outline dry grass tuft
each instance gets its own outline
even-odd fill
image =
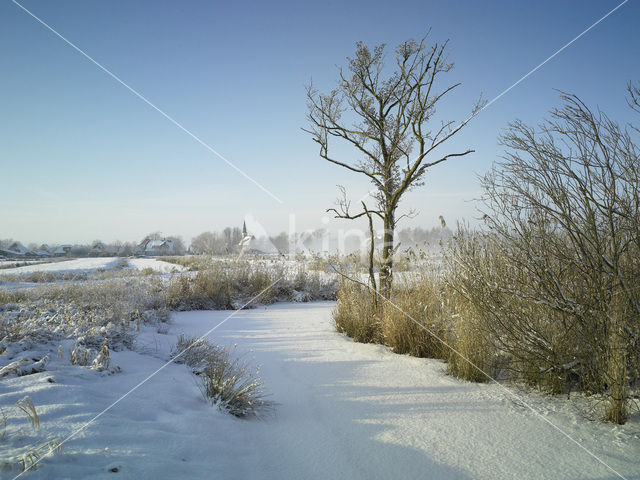
[[[186,363],[201,380],[201,389],[205,398],[213,404],[237,417],[257,416],[264,412],[272,407],[272,403],[266,400],[262,381],[258,378],[258,372],[253,370],[240,358],[234,356],[234,350],[214,345],[201,338],[188,338],[181,334],[173,351],[173,357],[177,363]]]

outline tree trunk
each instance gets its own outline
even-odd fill
[[[606,379],[608,384],[610,397],[606,413],[606,420],[622,425],[627,421],[628,415],[628,408],[627,403],[628,399],[627,382],[627,352],[626,347],[629,341],[625,337],[624,320],[625,308],[619,308],[614,311],[611,319],[609,323],[609,332],[606,358],[607,362],[607,366]]]
[[[387,212],[384,218],[384,228],[382,256],[380,272],[380,292],[383,298],[390,299],[392,289],[393,273],[394,234],[395,222],[394,212]]]
[[[371,301],[374,309],[377,310],[378,293],[377,288],[375,277],[374,268],[374,257],[375,241],[372,215],[368,213],[367,215],[369,224],[370,241],[369,258],[368,257],[369,265],[369,277],[370,287]],[[366,207],[363,201],[363,205],[366,211]]]

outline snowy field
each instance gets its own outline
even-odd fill
[[[67,273],[84,273],[99,269],[107,270],[116,266],[119,258],[113,257],[85,258],[58,262],[29,265],[1,270],[0,273],[4,275],[17,275],[38,272]]]
[[[172,272],[183,271],[184,267],[153,258],[131,258],[109,257],[100,257],[98,258],[85,258],[49,263],[44,263],[4,269],[0,270],[0,274],[5,275],[15,275],[28,274],[36,272],[67,273],[88,273],[98,270],[110,270],[117,266],[119,261],[126,261],[129,267],[141,270],[148,268],[161,273],[168,273]]]
[[[129,258],[128,261],[128,265],[133,268],[140,270],[143,270],[148,268],[160,273],[164,273],[181,272],[187,270],[182,266],[171,263],[157,259],[153,258]]]
[[[163,365],[180,332],[198,336],[229,318],[208,337],[218,345],[236,345],[247,360],[261,365],[261,376],[276,405],[273,413],[261,419],[239,420],[205,403],[194,377],[185,365],[169,365],[63,445],[63,450],[20,478],[79,478],[326,479],[590,479],[639,478],[640,428],[637,417],[623,426],[587,421],[562,399],[519,393],[541,416],[536,415],[498,386],[463,382],[445,375],[443,362],[396,355],[381,346],[358,344],[334,332],[331,319],[332,301],[309,304],[282,304],[241,311],[206,311],[174,313],[167,335],[147,327],[138,338],[135,351],[112,352],[112,362],[123,370],[115,375],[71,366],[63,360],[52,360],[45,372],[0,381],[0,405],[8,406],[28,394],[40,412],[40,439],[66,438]],[[16,449],[29,439],[26,425],[25,435],[6,438],[3,447]],[[19,471],[0,473],[1,478],[13,478]]]
[[[33,264],[50,263],[50,260],[45,260],[45,261],[37,259],[33,260],[13,260],[0,258],[0,271],[8,268],[12,268],[20,266],[25,266]]]

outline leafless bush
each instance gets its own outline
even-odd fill
[[[634,381],[630,374],[638,368],[638,339],[640,332],[640,161],[631,130],[621,127],[601,112],[593,112],[576,96],[563,94],[564,107],[552,111],[550,120],[535,129],[516,121],[501,139],[509,152],[484,178],[486,234],[472,238],[461,232],[452,256],[453,282],[459,293],[469,301],[481,331],[489,336],[496,351],[509,357],[507,368],[523,379],[559,392],[575,381],[585,391],[609,395],[609,405],[606,418],[617,423],[625,423],[628,413],[629,389]]]
[[[575,96],[563,94],[564,107],[553,111],[550,119],[536,130],[516,121],[502,139],[509,152],[483,179],[486,230],[474,233],[462,226],[445,254],[445,269],[391,293],[390,300],[409,315],[401,314],[394,308],[376,308],[364,284],[341,282],[334,317],[337,329],[360,341],[384,343],[400,353],[448,358],[450,373],[477,382],[491,378],[519,380],[552,393],[569,392],[575,389],[604,396],[609,400],[605,418],[616,423],[626,422],[631,397],[640,384],[640,160],[633,136],[639,129],[621,127],[601,112],[593,112]],[[638,89],[630,87],[632,109],[638,109]],[[435,336],[454,347],[447,353]]]
[[[249,302],[248,307],[260,304],[268,304],[278,301],[305,301],[335,298],[335,280],[322,278],[318,272],[310,272],[303,269],[291,271],[278,264],[268,264],[238,260],[231,261],[213,261],[192,275],[180,275],[173,277],[166,288],[166,300],[168,308],[176,310],[219,309],[234,309]]]
[[[548,305],[526,297],[521,285],[532,280],[528,273],[514,264],[514,256],[506,256],[502,250],[495,245],[495,239],[489,235],[473,234],[460,230],[455,245],[446,257],[451,267],[448,282],[456,293],[456,320],[454,324],[453,346],[466,358],[456,355],[451,356],[450,372],[470,380],[482,380],[483,375],[465,359],[471,360],[478,368],[491,375],[521,380],[554,393],[559,393],[564,390],[577,366],[575,359],[580,356],[580,346],[573,343],[576,326],[570,317],[555,310]]]

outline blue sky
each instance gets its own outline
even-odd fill
[[[462,121],[481,92],[490,100],[621,2],[611,1],[466,2],[462,1],[337,2],[274,2],[64,1],[24,0],[23,5],[284,201],[279,204],[45,28],[9,0],[0,1],[0,105],[0,161],[2,181],[0,200],[0,238],[12,237],[26,242],[61,242],[138,240],[146,233],[157,230],[189,238],[201,232],[241,224],[243,216],[250,213],[272,234],[288,229],[292,214],[299,230],[323,227],[324,210],[333,204],[339,184],[347,186],[356,199],[368,190],[367,181],[319,158],[317,148],[301,128],[306,126],[305,86],[311,78],[322,92],[334,87],[338,69],[354,51],[355,42],[397,44],[409,38],[420,38],[431,27],[431,41],[450,39],[450,58],[456,65],[446,80],[464,84],[441,107],[438,118]],[[632,0],[479,115],[450,145],[451,150],[474,148],[476,153],[434,168],[427,176],[425,186],[410,193],[404,203],[420,212],[416,218],[400,226],[432,227],[440,214],[450,222],[474,217],[473,199],[479,195],[478,178],[502,152],[496,137],[515,117],[536,124],[559,102],[554,88],[572,92],[623,122],[631,118],[625,103],[626,82],[640,80],[639,1]],[[352,227],[333,219],[330,228]]]

